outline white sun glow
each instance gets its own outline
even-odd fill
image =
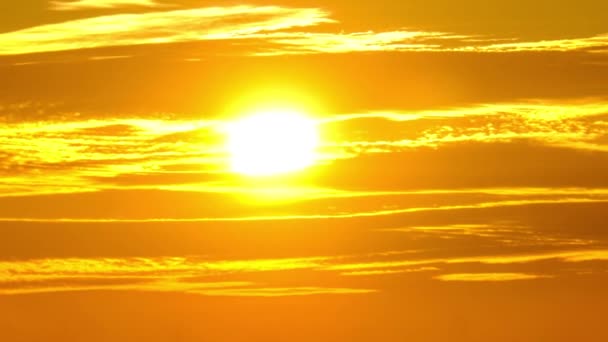
[[[271,110],[250,116],[229,124],[227,129],[228,139],[227,149],[230,155],[230,164],[233,172],[251,176],[270,176],[288,173],[300,170],[312,165],[317,158],[317,149],[319,142],[319,137],[315,121],[295,111],[285,110]]]

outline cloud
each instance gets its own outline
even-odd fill
[[[130,58],[133,56],[123,55],[118,55],[116,56],[95,56],[89,57],[89,60],[94,61],[101,61],[108,60],[123,59]]]
[[[565,261],[570,262],[574,262],[597,261],[608,261],[608,250],[596,250],[594,251],[590,251],[576,252],[566,253],[561,256]]]
[[[207,289],[228,289],[234,287],[241,287],[254,285],[253,283],[245,282],[212,282],[182,283],[165,279],[151,279],[147,282],[140,279],[136,279],[115,283],[109,282],[107,278],[87,279],[86,283],[81,283],[74,279],[57,277],[51,281],[25,282],[13,283],[0,283],[0,295],[17,295],[43,293],[68,292],[89,291],[134,291],[157,292],[179,292],[204,294]]]
[[[467,46],[454,49],[461,51],[470,51],[476,52],[499,53],[526,52],[538,52],[551,51],[566,52],[570,51],[599,49],[608,47],[608,34],[595,35],[597,36],[566,39],[545,40],[526,42],[516,42],[492,44],[475,46]]]
[[[604,52],[608,45],[608,34],[603,34],[590,37],[522,42],[515,38],[498,39],[494,38],[473,38],[473,36],[445,32],[408,30],[376,31],[341,33],[297,32],[285,33],[280,32],[257,36],[250,36],[277,46],[252,54],[259,55],[322,54],[331,53],[376,52],[449,52],[502,53],[537,52],[569,52],[573,51]],[[507,43],[494,43],[497,41],[510,41]]]
[[[544,275],[535,274],[517,273],[458,273],[454,274],[444,274],[433,277],[438,280],[445,281],[472,282],[500,282],[520,280],[526,280],[537,279],[550,278],[550,276]]]
[[[204,290],[193,292],[206,295],[221,296],[252,297],[271,297],[294,296],[319,295],[322,294],[365,294],[377,292],[377,290],[369,289],[345,288],[315,287],[282,287],[268,288],[261,287],[257,288],[237,288],[215,289]]]
[[[415,266],[439,265],[468,264],[502,265],[515,264],[523,264],[551,260],[573,263],[592,261],[608,261],[608,250],[604,249],[589,249],[587,250],[573,250],[542,252],[536,253],[489,256],[455,257],[426,259],[416,259],[398,260],[378,261],[355,263],[348,263],[330,264],[322,268],[326,270],[346,272],[360,272],[375,271],[380,272],[386,270],[392,271]]]
[[[26,294],[52,292],[96,291],[141,291],[164,292],[181,292],[212,296],[249,296],[263,297],[296,296],[326,294],[362,294],[376,292],[372,289],[314,286],[274,286],[268,283],[260,284],[249,281],[227,281],[222,279],[228,276],[248,277],[251,273],[256,273],[301,270],[316,270],[332,258],[324,257],[246,260],[223,260],[215,261],[192,257],[166,257],[140,258],[94,258],[42,259],[19,261],[0,261],[0,295]]]
[[[509,222],[497,222],[490,224],[459,224],[436,226],[417,226],[404,228],[388,229],[378,230],[384,232],[403,232],[416,237],[423,236],[428,238],[451,239],[459,239],[470,237],[484,239],[499,243],[504,246],[515,246],[519,247],[528,246],[590,246],[594,244],[594,240],[579,238],[574,238],[557,234],[553,235],[546,232],[540,232],[530,227],[523,226]]]
[[[311,220],[328,219],[344,219],[361,218],[384,217],[412,213],[482,209],[537,205],[562,204],[599,204],[608,203],[608,197],[596,198],[587,196],[579,198],[565,198],[502,200],[469,204],[420,207],[416,206],[400,208],[367,211],[355,209],[351,209],[347,212],[335,213],[331,211],[319,213],[283,214],[279,213],[254,215],[248,215],[230,213],[225,216],[200,216],[200,211],[188,213],[187,217],[158,217],[159,213],[154,213],[154,217],[148,217],[151,215],[147,206],[142,208],[135,214],[131,212],[127,215],[139,216],[142,209],[147,217],[137,217],[129,218],[122,215],[118,217],[112,217],[106,212],[93,211],[97,216],[101,215],[104,217],[82,217],[82,213],[77,214],[81,217],[56,217],[57,213],[53,213],[53,217],[32,217],[31,211],[28,211],[27,217],[18,217],[10,216],[0,217],[0,222],[58,223],[152,223],[157,222],[161,223],[178,222],[250,222],[273,221]],[[123,209],[133,209],[132,205]],[[243,210],[252,209],[242,206]],[[32,197],[23,197],[29,201]],[[152,206],[159,206],[157,202]],[[12,211],[10,205],[7,210]],[[24,212],[21,206],[20,212]],[[197,215],[191,218],[193,214]]]
[[[278,33],[268,34],[262,37],[271,43],[276,44],[277,48],[257,53],[259,55],[274,55],[320,53],[349,53],[354,52],[393,51],[431,51],[437,49],[441,49],[441,45],[432,41],[451,41],[467,37],[443,32],[423,31],[397,30],[393,31],[376,32],[372,31],[348,33],[307,33],[303,32],[295,33]]]
[[[404,148],[435,147],[447,144],[470,142],[506,142],[518,139],[525,139],[552,146],[558,146],[576,149],[606,151],[608,146],[600,141],[607,133],[605,122],[608,114],[608,106],[604,99],[584,99],[573,101],[545,101],[539,100],[515,103],[484,104],[470,107],[430,111],[408,112],[376,112],[338,115],[324,119],[323,123],[331,129],[343,131],[340,141],[334,141],[338,151],[333,153],[340,154],[340,147],[363,152],[389,152]],[[376,134],[370,127],[383,125],[383,136]],[[368,139],[356,141],[356,137],[350,137],[348,132],[355,132]],[[417,122],[425,123],[424,129],[416,129]],[[407,138],[403,132],[408,129]]]
[[[404,266],[438,264],[453,264],[476,263],[493,265],[526,263],[549,260],[560,260],[564,262],[575,263],[591,261],[608,261],[608,249],[575,249],[523,254],[489,255],[481,255],[466,257],[461,257],[375,261],[358,263],[351,262],[352,259],[369,259],[395,257],[410,253],[402,252],[374,253],[363,255],[323,256],[296,258],[230,260],[211,260],[200,257],[137,257],[115,258],[58,258],[23,260],[10,260],[0,261],[0,283],[5,284],[25,282],[48,281],[55,279],[82,281],[88,279],[94,280],[103,277],[113,281],[138,279],[143,281],[165,279],[180,280],[184,282],[195,282],[203,277],[268,272],[303,270],[332,271],[355,271],[387,269]],[[436,270],[436,267],[422,267],[402,270],[415,272]]]
[[[198,8],[136,14],[120,14],[81,19],[38,26],[0,34],[0,55],[13,55],[72,50],[113,46],[122,46],[148,44],[161,44],[183,42],[244,38],[264,32],[281,30],[333,22],[325,11],[313,8],[288,8],[272,6],[248,6]]]
[[[22,261],[0,261],[0,295],[52,292],[103,290],[108,291],[134,291],[183,292],[210,295],[235,296],[277,296],[331,293],[366,293],[372,290],[342,289],[315,287],[274,288],[267,285],[261,286],[249,281],[223,281],[216,278],[230,275],[239,274],[244,277],[250,273],[259,272],[299,270],[316,268],[328,258],[308,258],[211,261],[199,258],[171,257],[159,257],[155,258],[105,258],[91,259],[79,258],[57,259],[42,259]]]
[[[0,221],[5,222],[114,222],[249,222],[276,221],[312,221],[320,219],[386,218],[419,213],[460,212],[477,210],[481,213],[496,208],[579,205],[599,205],[608,202],[608,191],[604,189],[546,189],[547,193],[542,193],[542,189],[513,188],[509,189],[496,189],[488,188],[461,190],[385,192],[381,191],[335,191],[319,188],[300,191],[295,187],[292,194],[287,186],[284,191],[287,195],[277,194],[276,200],[265,193],[257,193],[255,189],[232,187],[225,188],[202,184],[196,189],[190,184],[190,191],[168,189],[180,187],[169,185],[106,185],[105,191],[103,187],[95,189],[93,185],[56,176],[54,181],[66,184],[46,184],[43,180],[31,179],[27,182],[24,175],[22,181],[15,177],[7,180],[21,183],[6,185],[16,192],[23,186],[23,195],[5,195],[0,198]],[[515,236],[507,228],[487,227],[477,228],[453,226],[451,230],[417,230],[419,234],[447,236],[471,236],[503,238],[514,243],[533,243],[535,236],[519,230]],[[561,245],[584,244],[583,240],[574,241],[567,239],[552,242]],[[203,204],[211,202],[218,205],[210,208]],[[174,203],[191,203],[185,206],[175,206]],[[107,203],[102,208],[97,203]],[[52,177],[48,174],[41,178]],[[275,209],[269,211],[269,206]]]
[[[501,53],[559,51],[601,51],[608,46],[608,34],[589,37],[521,42],[514,38],[504,38],[472,36],[457,33],[398,28],[384,31],[332,32],[308,31],[295,29],[336,22],[327,11],[319,8],[292,8],[276,6],[264,6],[242,5],[243,6],[194,8],[132,14],[115,14],[42,25],[0,34],[0,55],[16,55],[108,47],[161,44],[218,40],[252,40],[255,44],[246,45],[240,53],[246,55],[263,55],[318,54],[364,52],[412,52],[410,51]],[[52,1],[50,9],[60,11],[66,11],[133,6],[156,8],[173,6],[154,0],[78,0],[74,1]]]
[[[299,32],[292,29],[337,22],[325,11],[318,8],[290,8],[274,6],[233,6],[186,9],[158,12],[107,15],[38,26],[0,34],[0,55],[15,55],[107,47],[219,40],[248,39],[260,43],[242,54],[249,55],[273,55],[327,53],[341,53],[375,51],[428,51],[443,50],[442,42],[452,42],[469,37],[443,32],[406,30],[353,32],[349,33]],[[133,5],[152,7],[165,6],[152,0],[83,0],[72,2],[52,2],[52,10],[71,10],[91,8],[109,8]]]
[[[225,122],[219,119],[174,119],[170,117],[83,119],[76,116],[54,116],[37,104],[23,103],[3,108],[0,124],[0,145],[4,146],[0,158],[0,171],[5,181],[0,183],[3,195],[81,191],[92,191],[123,186],[185,191],[206,191],[213,182],[216,191],[240,191],[238,184],[229,184],[230,176],[226,171],[226,153],[222,128]],[[542,100],[480,105],[431,111],[387,111],[334,115],[318,119],[324,135],[322,146],[323,163],[333,162],[327,169],[342,173],[341,165],[360,168],[359,157],[375,156],[379,158],[384,154],[401,153],[408,158],[414,157],[415,152],[437,156],[437,160],[455,159],[440,151],[447,147],[470,149],[469,153],[485,154],[484,144],[527,143],[517,151],[544,154],[543,148],[565,148],[577,151],[608,151],[608,105],[604,99],[580,99],[571,101],[556,101]],[[299,197],[316,197],[320,189],[299,190]],[[545,182],[534,184],[529,178],[527,183],[516,185],[546,187]],[[564,188],[585,184],[550,184]],[[188,176],[179,166],[190,166]],[[511,153],[513,149],[501,147],[502,152]],[[325,188],[339,188],[338,184],[331,184]],[[435,184],[434,188],[446,188],[446,185]],[[589,156],[581,156],[598,166]],[[33,114],[41,111],[45,119]],[[383,179],[370,177],[366,181]],[[332,195],[325,189],[324,196]],[[472,156],[461,156],[473,160]]]
[[[0,154],[0,174],[4,175],[7,182],[0,185],[14,184],[14,193],[21,193],[28,184],[42,192],[70,192],[77,186],[86,191],[99,189],[90,182],[96,177],[116,176],[116,172],[129,174],[146,173],[165,164],[167,161],[198,164],[199,172],[205,170],[205,165],[217,165],[218,145],[209,145],[209,139],[214,139],[218,136],[213,121],[178,121],[111,119],[107,120],[73,121],[51,121],[44,124],[34,122],[17,124],[0,124],[0,142],[4,147],[4,158]],[[49,182],[42,179],[45,175],[54,177],[55,181]],[[174,141],[164,139],[179,134],[183,135]],[[28,173],[32,176],[29,180],[17,178],[26,177]],[[93,185],[87,189],[81,187],[87,183]],[[84,168],[88,169],[84,173],[76,170]]]
[[[391,252],[296,258],[222,260],[212,260],[201,257],[125,257],[103,258],[55,258],[0,261],[0,295],[76,291],[135,291],[180,292],[214,296],[291,296],[325,294],[362,294],[376,292],[377,289],[346,286],[334,286],[276,283],[276,277],[262,278],[266,273],[307,272],[321,272],[338,276],[374,276],[439,271],[439,267],[464,264],[513,265],[551,260],[569,263],[579,263],[593,261],[608,261],[608,250],[604,249],[550,251],[524,254],[484,255],[457,257],[399,259],[405,254],[411,255],[411,251]],[[444,281],[500,281],[541,278],[548,276],[515,272],[486,272],[482,273],[463,273],[438,275],[433,278]]]
[[[392,269],[374,270],[353,271],[340,273],[341,275],[346,276],[367,276],[388,275],[406,273],[420,272],[433,271],[438,271],[440,268],[432,267],[420,267],[418,268]]]
[[[66,0],[61,1],[51,1],[49,9],[57,11],[68,11],[92,9],[96,9],[119,8],[132,6],[147,7],[153,8],[171,6],[169,5],[160,3],[155,0]]]
[[[604,98],[583,98],[570,100],[532,99],[519,102],[503,103],[484,103],[472,106],[433,110],[413,111],[409,112],[389,111],[379,111],[364,113],[341,114],[322,119],[322,123],[327,123],[361,119],[378,118],[398,122],[403,122],[427,119],[440,119],[453,118],[495,116],[503,116],[507,114],[517,115],[528,120],[557,121],[580,118],[591,117],[608,114],[608,104]]]

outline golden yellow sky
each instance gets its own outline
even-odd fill
[[[597,0],[557,1],[406,0],[402,1],[230,0],[6,0],[0,6],[0,341],[606,341],[605,312],[608,302],[608,1]],[[287,116],[293,109],[308,119],[294,124],[316,129],[315,158],[300,164],[306,167],[287,174],[259,177],[234,172],[231,142],[236,134],[242,149],[290,125],[280,123],[253,139],[230,126],[252,114]],[[285,131],[274,145],[295,151],[291,132]]]

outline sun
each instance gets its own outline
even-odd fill
[[[231,170],[236,173],[251,176],[271,176],[285,174],[301,170],[314,164],[317,158],[317,150],[319,143],[316,121],[296,111],[282,109],[284,110],[266,110],[230,123],[227,128],[227,148],[229,153]]]

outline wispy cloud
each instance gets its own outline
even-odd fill
[[[254,285],[253,283],[245,282],[181,282],[169,279],[155,279],[151,277],[147,279],[136,278],[128,279],[114,279],[106,277],[78,279],[79,278],[66,278],[56,277],[45,281],[5,283],[0,282],[0,295],[17,295],[43,293],[70,292],[89,291],[134,291],[157,292],[178,292],[206,294],[206,291],[214,291],[221,289],[225,290],[235,287],[240,288]],[[287,290],[285,295],[288,295]]]
[[[59,259],[43,259],[24,261],[0,261],[0,273],[3,282],[20,280],[24,277],[28,280],[45,279],[51,277],[89,276],[108,275],[132,276],[169,275],[174,278],[210,275],[221,273],[244,272],[256,272],[305,269],[318,266],[320,262],[328,259],[323,257],[306,258],[267,259],[247,260],[230,260],[210,261],[202,258],[170,257],[160,257],[156,258],[110,258],[88,259],[77,258]]]
[[[132,57],[133,56],[123,55],[118,55],[116,56],[94,56],[89,58],[89,60],[94,61],[112,60],[119,59],[123,59]]]
[[[112,291],[182,292],[212,296],[246,296],[267,297],[330,294],[363,294],[377,291],[373,289],[317,286],[274,286],[268,283],[260,284],[249,281],[230,281],[222,280],[225,276],[248,278],[248,274],[255,273],[317,269],[333,258],[323,257],[281,259],[237,260],[213,261],[192,257],[159,257],[155,258],[110,258],[88,259],[81,258],[59,259],[43,259],[23,261],[0,261],[0,295],[29,294],[34,293],[88,291],[95,290]]]
[[[187,218],[173,217],[135,218],[114,217],[92,218],[72,218],[68,217],[48,218],[24,217],[0,217],[0,222],[60,223],[147,223],[160,222],[164,223],[175,222],[246,222],[279,221],[334,219],[368,218],[377,217],[383,217],[404,214],[426,212],[467,210],[472,209],[482,209],[538,205],[561,204],[597,204],[608,203],[608,197],[594,198],[586,196],[578,198],[530,199],[508,200],[481,202],[470,204],[448,205],[443,206],[411,207],[393,209],[364,211],[353,209],[349,212],[335,213],[331,212],[318,214],[273,214],[254,216],[237,215],[233,216],[212,216]]]
[[[50,2],[50,9],[57,11],[69,11],[89,9],[119,8],[132,6],[147,7],[153,8],[171,6],[166,4],[161,3],[155,0],[59,0]]]
[[[608,113],[608,104],[604,98],[587,98],[586,99],[562,100],[552,100],[534,99],[520,102],[504,103],[491,103],[445,109],[403,112],[395,111],[380,111],[364,113],[342,114],[323,119],[323,122],[335,122],[362,119],[379,118],[397,122],[411,121],[425,119],[459,118],[481,116],[503,116],[507,114],[513,114],[529,120],[553,121],[597,116]]]
[[[596,241],[588,239],[574,238],[557,234],[551,234],[544,232],[539,232],[529,227],[517,225],[512,222],[499,222],[490,224],[460,224],[437,226],[418,226],[414,227],[379,230],[386,232],[400,232],[409,234],[422,235],[444,239],[454,239],[466,237],[482,238],[496,242],[506,246],[580,246],[591,245]]]
[[[357,289],[313,287],[272,287],[268,285],[261,285],[248,281],[228,281],[217,279],[224,276],[238,274],[244,277],[251,272],[285,271],[317,268],[326,258],[281,259],[212,261],[194,258],[174,257],[161,257],[157,258],[113,258],[91,259],[74,258],[68,259],[44,259],[24,261],[0,261],[0,293],[5,295],[50,292],[64,292],[97,290],[118,291],[184,292],[205,295],[234,296],[286,296],[295,295],[368,293],[373,290]]]
[[[562,52],[600,48],[606,48],[608,45],[608,34],[595,35],[597,36],[566,39],[543,40],[537,41],[500,43],[494,44],[474,46],[467,46],[455,49],[456,50],[464,51],[485,52],[495,53],[522,52],[558,51]]]
[[[608,34],[577,38],[533,41],[520,41],[516,38],[506,38],[502,39],[490,38],[474,38],[470,36],[445,32],[395,30],[395,31],[339,33],[309,33],[275,34],[264,37],[270,42],[277,44],[277,48],[266,52],[258,53],[262,55],[301,54],[318,53],[342,53],[380,51],[407,52],[417,51],[422,52],[463,52],[496,53],[539,52],[563,52],[587,50],[591,52],[605,50],[608,45]],[[496,43],[496,41],[509,41],[506,43]]]
[[[44,25],[0,34],[0,55],[13,55],[115,46],[171,43],[210,40],[243,38],[263,32],[317,25],[323,23],[333,22],[325,11],[313,8],[290,8],[271,6],[260,6],[244,6],[199,8],[137,14],[120,14],[96,17]]]
[[[318,287],[281,287],[269,288],[259,287],[257,288],[236,288],[214,289],[205,289],[201,291],[196,291],[192,293],[198,293],[206,295],[221,296],[252,297],[271,297],[294,296],[319,295],[326,294],[365,294],[377,292],[379,291],[372,289],[344,288]]]
[[[93,290],[123,291],[181,292],[217,296],[291,296],[325,294],[362,294],[375,292],[379,289],[352,286],[327,286],[320,284],[275,283],[276,277],[264,278],[264,274],[282,272],[282,273],[298,271],[300,275],[307,274],[318,280],[313,274],[319,272],[340,277],[366,276],[373,277],[402,274],[439,271],[445,267],[458,264],[512,265],[551,260],[569,263],[579,263],[591,261],[608,261],[608,250],[602,249],[568,250],[506,255],[484,255],[461,257],[424,258],[422,254],[410,259],[402,259],[403,255],[410,252],[393,252],[297,258],[267,259],[211,260],[200,257],[137,257],[115,258],[59,258],[0,261],[0,295]],[[444,281],[502,281],[543,278],[549,275],[514,272],[484,272],[480,273],[450,273],[437,275],[432,278]]]
[[[537,274],[517,273],[457,273],[453,274],[447,274],[439,275],[433,278],[443,281],[474,282],[500,282],[520,280],[526,280],[537,279],[550,278],[551,276]]]
[[[496,265],[523,264],[550,260],[554,260],[571,263],[591,261],[608,261],[608,250],[604,249],[590,249],[588,250],[575,250],[555,251],[523,254],[491,255],[486,255],[467,257],[455,257],[424,259],[415,259],[397,260],[377,261],[353,263],[336,263],[327,265],[324,269],[328,270],[346,272],[365,272],[370,271],[374,272],[390,271],[410,268],[414,266],[422,267],[427,266],[431,266],[461,264],[477,264]]]
[[[324,53],[340,53],[386,51],[431,51],[441,49],[441,41],[454,41],[468,37],[442,32],[403,30],[391,31],[377,32],[373,31],[346,33],[307,33],[303,32],[289,33],[273,33],[261,37],[278,47],[256,54],[260,55],[309,54]]]
[[[105,47],[221,40],[247,39],[259,44],[249,44],[240,53],[247,55],[275,55],[402,51],[507,53],[531,51],[566,51],[604,49],[608,44],[608,34],[589,37],[521,42],[514,38],[479,37],[454,33],[400,28],[383,31],[337,32],[297,30],[302,28],[337,22],[327,11],[319,8],[291,8],[275,6],[233,6],[222,7],[192,8],[134,14],[116,14],[43,25],[0,34],[0,55],[14,55]],[[101,8],[120,8],[130,6],[154,8],[171,6],[166,3],[153,0],[79,0],[75,1],[51,1],[51,10],[68,11]]]
[[[341,124],[348,124],[351,129],[357,122],[361,122],[361,127],[357,132],[365,132],[369,129],[371,120],[386,121],[393,122],[395,127],[401,123],[406,124],[417,121],[436,122],[436,125],[426,125],[424,130],[415,130],[408,124],[408,137],[400,139],[369,139],[357,141],[347,137],[335,142],[337,149],[334,153],[339,154],[341,147],[349,147],[352,151],[365,152],[390,152],[402,148],[435,147],[447,144],[469,142],[508,142],[520,139],[524,139],[551,146],[569,147],[574,149],[607,151],[608,147],[602,140],[607,132],[605,123],[608,107],[604,99],[585,99],[575,101],[543,101],[539,100],[516,103],[486,104],[464,108],[456,108],[444,110],[409,112],[376,112],[340,115],[324,119],[325,125],[339,129]]]
[[[437,271],[440,269],[436,267],[420,267],[418,268],[392,269],[372,270],[353,271],[339,273],[342,275],[345,276],[369,276],[388,275],[418,272]]]
[[[299,199],[338,198],[351,196],[378,196],[387,192],[372,188],[367,192],[340,190],[340,184],[328,183],[318,188],[304,186],[300,188],[244,188],[228,171],[223,129],[226,122],[220,119],[122,118],[114,117],[85,120],[75,116],[52,116],[42,121],[34,113],[45,110],[34,105],[21,104],[3,109],[0,124],[0,175],[0,197],[49,193],[61,193],[123,189],[150,189],[178,191],[227,193],[270,198],[288,194]],[[319,119],[319,126],[325,137],[322,143],[323,163],[330,163],[328,170],[341,162],[371,155],[375,157],[390,153],[401,153],[454,146],[517,142],[525,140],[548,150],[587,151],[607,151],[608,147],[605,137],[608,132],[608,106],[603,99],[585,99],[577,101],[534,101],[515,103],[477,105],[469,107],[428,111],[404,112],[392,111],[335,115]],[[592,200],[589,188],[570,191],[568,187],[585,187],[584,183],[561,185],[561,193],[551,190],[552,200]],[[401,208],[394,212],[375,207],[360,210],[368,215],[388,215],[415,208]],[[524,182],[516,191],[520,194],[534,195],[529,187],[537,185]],[[499,205],[521,205],[520,198],[512,198]],[[548,199],[528,198],[530,204]],[[547,184],[537,184],[546,193]],[[470,188],[480,191],[475,183]],[[487,188],[499,188],[502,183]],[[396,193],[403,189],[395,186]],[[447,190],[445,185],[436,188]]]

